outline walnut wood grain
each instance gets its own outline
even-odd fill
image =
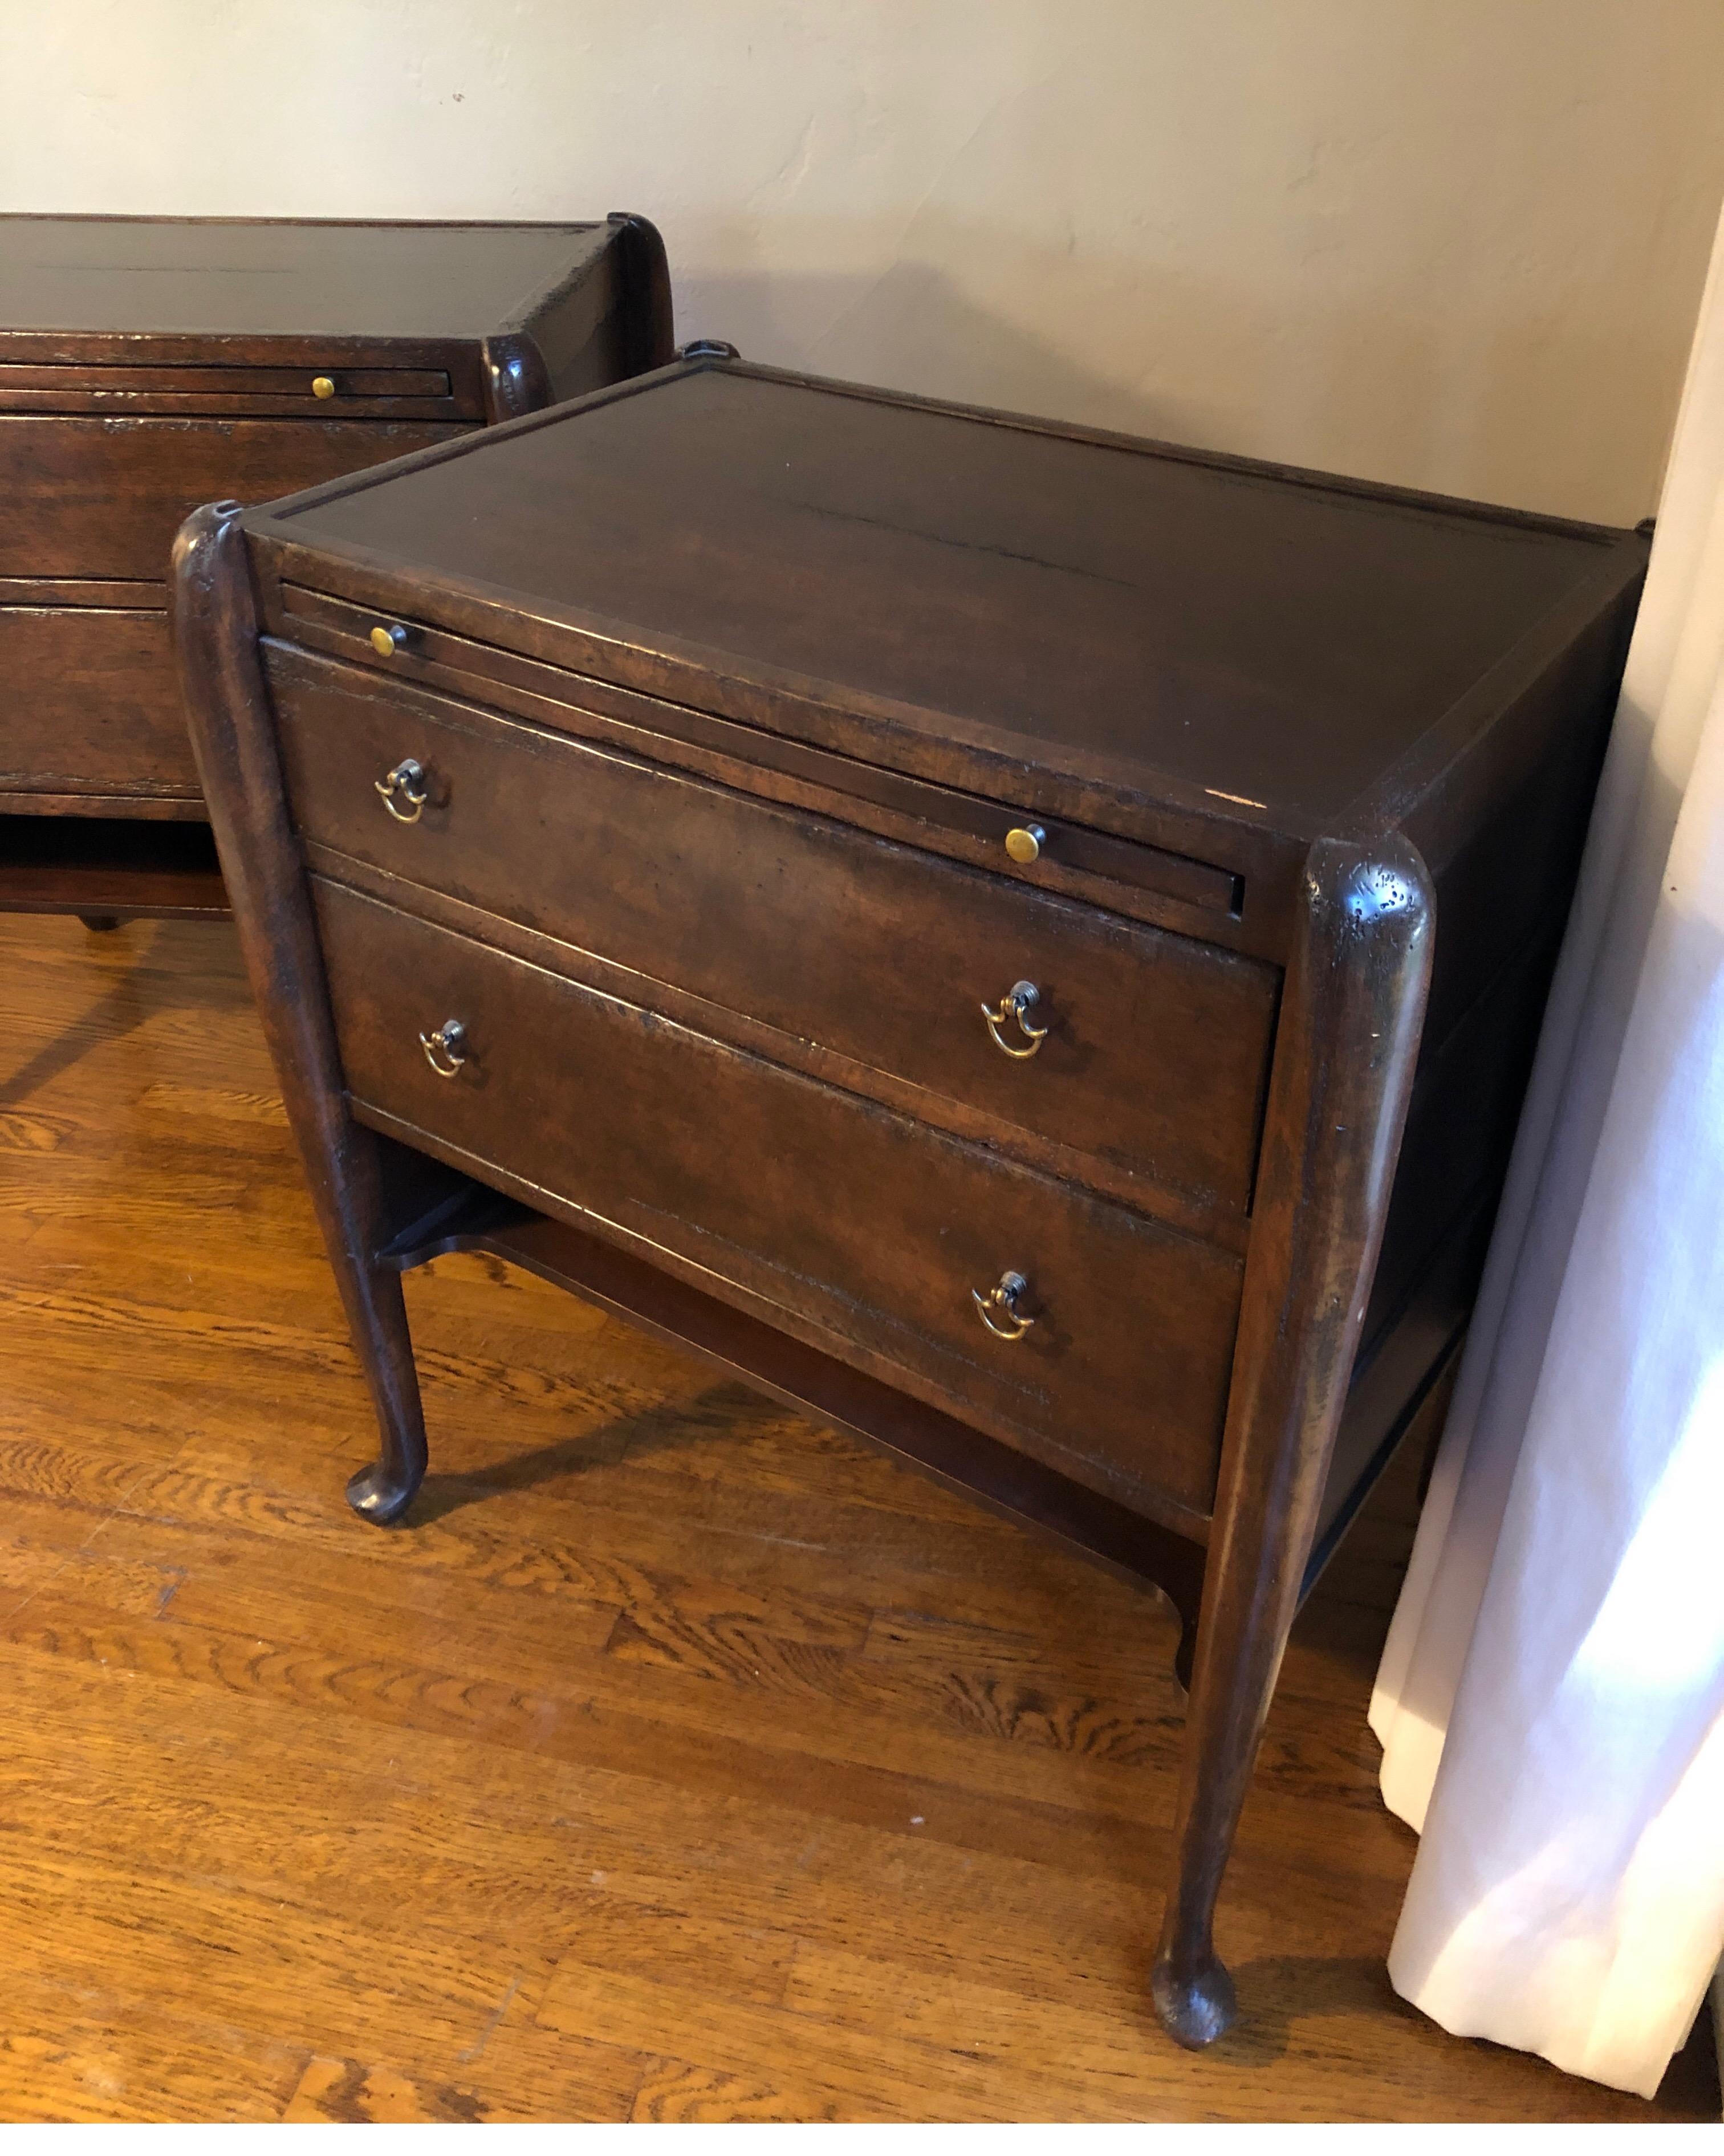
[[[268,625],[295,646],[351,661],[373,676],[387,663],[388,687],[368,693],[409,696],[415,686],[447,692],[570,735],[619,747],[801,807],[829,806],[876,830],[1066,896],[1252,952],[1279,951],[1273,925],[1275,896],[1238,865],[1259,858],[1249,844],[1224,866],[1061,821],[1013,796],[1021,773],[999,798],[986,798],[715,717],[712,713],[641,696],[420,623],[410,606],[359,607],[326,593],[264,578],[263,593]],[[1007,833],[1026,822],[1036,822],[1045,840],[1033,865],[1013,863],[1003,848]],[[403,630],[405,640],[385,663],[369,640],[372,628],[387,624]]]
[[[292,548],[331,551],[381,577],[392,560],[438,586],[439,624],[636,689],[959,784],[963,767],[1036,782],[1026,807],[1167,844],[1153,825],[1184,827],[1172,850],[1204,861],[1254,830],[1296,842],[1297,855],[1417,746],[1462,697],[1560,613],[1562,641],[1574,641],[1644,572],[1645,542],[1634,535],[1422,497],[1001,414],[972,414],[905,396],[706,357],[545,415],[495,444],[471,440],[426,453],[387,485],[340,481],[255,529],[293,582]],[[521,502],[543,491],[582,504],[576,519],[522,513]]]
[[[909,1462],[936,1481],[1141,1584],[1147,1581],[1164,1592],[1181,1620],[1183,1676],[1190,1675],[1185,1641],[1194,1641],[1203,1568],[1202,1546],[1039,1464],[1017,1448],[989,1440],[969,1425],[740,1310],[582,1229],[475,1189],[398,1237],[384,1256],[403,1271],[454,1251],[477,1252],[520,1267],[680,1348],[783,1404]]]

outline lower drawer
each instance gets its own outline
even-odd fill
[[[627,1241],[676,1258],[824,1329],[839,1350],[906,1374],[912,1389],[1100,1487],[1205,1514],[1211,1509],[1241,1282],[1234,1256],[861,1099],[762,1060],[320,878],[313,883],[347,1084],[356,1103],[467,1164],[573,1208]],[[976,1300],[1013,1272],[1025,1280],[1016,1308],[1034,1322],[1014,1340],[988,1331]],[[439,1076],[423,1045],[452,1019],[462,1029]],[[992,1314],[1006,1332],[1016,1329],[1009,1308],[995,1302]]]
[[[159,611],[0,606],[0,792],[200,798],[199,786],[170,649],[167,615]]]
[[[28,416],[0,413],[0,578],[160,578],[165,577],[176,530],[203,503],[231,498],[253,503],[291,494],[471,430],[451,424],[398,424],[387,421]]]

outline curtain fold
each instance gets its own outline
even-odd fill
[[[1691,2025],[1724,1943],[1724,226],[1705,295],[1618,714],[1486,1272],[1416,1543],[1372,1700],[1385,1802],[1423,1835],[1389,1963],[1396,1989],[1447,2028],[1539,2052],[1565,2069],[1650,2096]]]

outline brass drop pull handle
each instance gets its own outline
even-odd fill
[[[468,1061],[466,1030],[461,1021],[451,1018],[428,1034],[422,1031],[418,1037],[430,1067],[440,1078],[454,1078]]]
[[[1018,1299],[1028,1291],[1029,1283],[1023,1275],[1008,1270],[985,1296],[980,1291],[972,1290],[972,1298],[984,1327],[998,1338],[1010,1342],[1021,1339],[1037,1321],[1034,1317],[1023,1314],[1018,1308]]]
[[[1032,1024],[1029,1014],[1039,1005],[1039,991],[1034,983],[1022,979],[1013,986],[997,1008],[980,1007],[992,1039],[1003,1053],[1014,1060],[1028,1060],[1037,1054],[1049,1029]],[[1014,1045],[1003,1036],[1001,1029],[1014,1022],[1027,1045]]]
[[[428,798],[428,777],[422,765],[413,757],[403,758],[382,779],[373,783],[386,810],[396,821],[408,824],[418,823]]]

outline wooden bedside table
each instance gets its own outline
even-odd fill
[[[167,647],[166,578],[174,531],[192,507],[219,495],[263,500],[414,450],[662,364],[671,357],[670,295],[662,245],[652,226],[632,216],[582,225],[400,224],[0,216],[0,911],[80,911],[105,926],[116,915],[226,910]]]
[[[536,1270],[1166,1589],[1183,1617],[1191,1701],[1173,1881],[1152,1990],[1181,2041],[1208,2041],[1234,2011],[1210,1919],[1289,1625],[1300,1600],[1460,1341],[1490,1229],[1638,597],[1646,539],[774,373],[709,356],[400,466],[255,511],[203,510],[178,542],[175,629],[200,764],[254,983],[382,1430],[382,1455],[349,1490],[362,1513],[393,1519],[418,1487],[425,1444],[398,1271],[440,1250],[479,1246]]]

